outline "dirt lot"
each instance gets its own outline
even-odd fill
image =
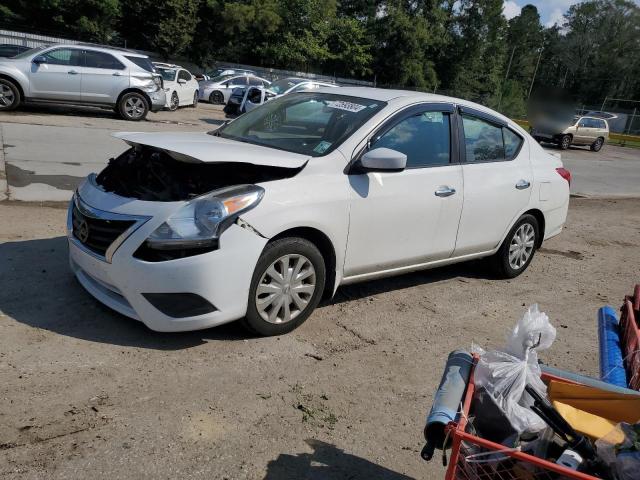
[[[342,288],[335,299],[322,307],[298,331],[280,338],[250,339],[235,325],[187,334],[158,334],[101,306],[82,290],[68,271],[63,230],[65,211],[59,208],[0,204],[0,412],[0,477],[4,479],[121,478],[289,479],[370,479],[443,478],[439,456],[430,465],[420,461],[421,430],[448,351],[475,343],[497,347],[509,329],[530,303],[539,302],[559,331],[555,345],[540,356],[550,364],[586,374],[597,374],[596,308],[606,303],[616,305],[638,279],[637,256],[640,246],[640,199],[572,199],[568,226],[562,235],[546,243],[527,272],[511,282],[488,278],[480,262]]]

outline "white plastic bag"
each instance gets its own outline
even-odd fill
[[[525,390],[525,386],[529,385],[536,389],[542,396],[546,396],[546,387],[540,378],[541,373],[536,350],[549,348],[555,339],[556,330],[550,323],[547,315],[538,309],[538,304],[533,304],[514,328],[503,349],[485,352],[480,349],[474,349],[481,355],[474,374],[475,384],[486,388],[502,409],[515,429],[521,433],[539,431],[546,427],[545,422],[528,407],[532,404],[532,400]]]

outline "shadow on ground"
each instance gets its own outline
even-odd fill
[[[314,451],[310,454],[289,455],[281,454],[276,460],[269,462],[264,480],[369,480],[373,479],[380,480],[412,480],[410,477],[388,469],[363,458],[347,453],[333,445],[317,440],[310,439],[305,441]]]
[[[250,338],[237,322],[206,330],[171,334],[153,332],[141,323],[118,314],[91,297],[78,283],[69,268],[67,241],[64,237],[0,243],[0,311],[21,323],[67,336],[96,342],[163,350],[175,350],[193,347],[209,341],[235,341]],[[476,278],[486,278],[486,269],[479,261],[437,269],[414,273],[340,288],[334,298],[324,302],[323,306],[355,300],[390,291],[408,288],[422,284],[442,281],[457,277]]]
[[[71,272],[68,263],[68,248],[66,237],[0,243],[0,311],[21,323],[67,336],[95,342],[162,350],[175,350],[193,347],[209,341],[222,341],[245,340],[247,336],[238,324],[232,324],[197,332],[163,334],[151,331],[141,323],[121,315],[104,306],[84,291]]]

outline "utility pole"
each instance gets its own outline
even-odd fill
[[[532,79],[530,87],[528,93],[527,100],[530,97],[535,80],[537,73],[538,68],[544,48],[542,47],[540,51],[536,65]]]
[[[604,111],[604,107],[606,103],[608,96],[605,96],[605,98],[603,102],[601,107],[601,111]]]
[[[509,74],[512,63],[513,58],[516,47],[514,46],[511,53],[510,58],[508,65],[503,83],[502,87],[501,85],[499,100],[497,108],[499,110],[500,108],[504,90],[504,84],[505,84]]]

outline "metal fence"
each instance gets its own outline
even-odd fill
[[[374,86],[374,82],[319,74],[307,72],[262,67],[226,62],[217,62],[210,69],[222,66],[227,67],[248,69],[255,71],[257,75],[271,81],[288,77],[300,77],[335,83],[342,85],[363,86]],[[0,44],[22,45],[29,47],[38,47],[43,45],[59,43],[72,44],[87,43],[76,40],[54,36],[45,35],[0,29]],[[170,62],[181,65],[195,73],[199,73],[205,70],[184,58],[178,57],[166,59],[155,52],[130,49],[136,52],[146,54],[154,61]],[[100,45],[108,48],[110,45]]]

